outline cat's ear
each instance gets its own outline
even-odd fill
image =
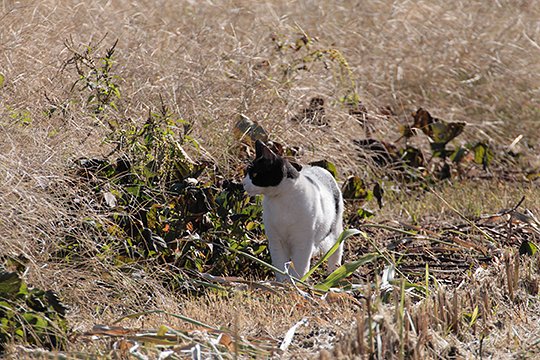
[[[293,168],[295,168],[297,171],[301,171],[302,169],[302,165],[298,163],[293,161],[289,161]]]
[[[301,165],[295,162],[285,161],[286,176],[289,178],[294,179],[298,178],[299,174],[299,173],[302,169]]]
[[[256,159],[257,159],[263,156],[263,149],[266,147],[264,143],[260,140],[256,140],[255,146],[256,154]]]
[[[268,148],[272,150],[273,153],[279,156],[283,156],[283,146],[280,144],[276,142],[271,141],[267,143]]]
[[[262,154],[263,158],[274,161],[277,157],[277,155],[269,148],[265,146],[262,151]]]
[[[256,157],[257,159],[262,157],[266,159],[273,160],[277,157],[273,151],[269,148],[261,141],[257,140],[255,145],[256,149]]]

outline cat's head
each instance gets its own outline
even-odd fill
[[[256,155],[255,159],[248,165],[245,177],[243,181],[244,188],[250,195],[261,194],[267,194],[284,182],[284,179],[297,179],[302,166],[296,164],[292,164],[287,160],[272,150],[265,144],[261,141],[257,140],[255,145]]]

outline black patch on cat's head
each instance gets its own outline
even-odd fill
[[[255,145],[256,157],[254,161],[247,167],[247,172],[253,184],[260,187],[278,186],[284,177],[294,179],[299,176],[299,171],[284,158],[276,154],[267,146],[262,141],[257,140]]]

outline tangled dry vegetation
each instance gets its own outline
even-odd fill
[[[0,11],[0,354],[9,358],[149,359],[261,357],[320,358],[533,358],[540,353],[539,285],[540,179],[540,8],[535,1],[341,1],[333,2],[169,1],[59,2],[47,1],[1,1]],[[346,266],[329,278],[318,270],[305,281],[290,287],[274,283],[261,225],[259,199],[246,197],[238,183],[255,137],[273,140],[281,152],[303,163],[317,161],[336,173],[347,199],[347,227],[362,231],[346,240]]]

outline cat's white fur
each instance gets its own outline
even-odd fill
[[[249,195],[263,194],[263,219],[273,265],[281,270],[285,270],[285,263],[292,260],[294,267],[290,275],[300,278],[309,270],[311,257],[320,252],[325,253],[334,245],[343,228],[342,221],[343,205],[341,193],[337,190],[340,194],[337,205],[331,188],[332,184],[339,189],[332,175],[325,169],[318,167],[304,166],[300,172],[298,177],[294,179],[285,177],[278,186],[262,187],[254,185],[247,174],[242,184]],[[343,243],[339,248],[328,260],[328,272],[340,266],[343,250]],[[286,281],[287,277],[278,273],[276,275],[278,281]]]

